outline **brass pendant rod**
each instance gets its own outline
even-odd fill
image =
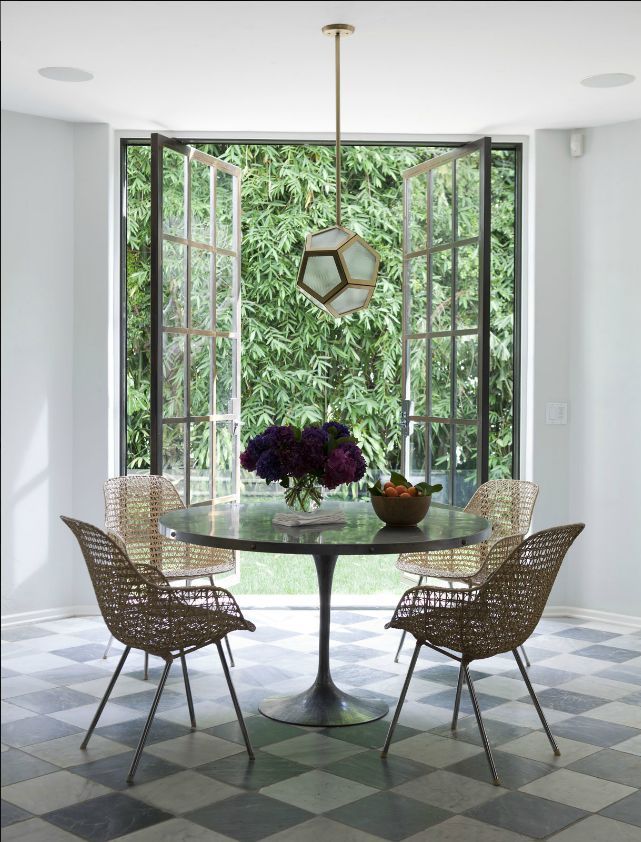
[[[341,34],[338,32],[335,33],[335,100],[336,122],[336,159],[335,163],[336,169],[336,225],[341,226],[341,147],[340,124],[340,44]]]

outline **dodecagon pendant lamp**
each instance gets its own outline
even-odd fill
[[[380,259],[379,254],[361,237],[341,225],[341,155],[340,132],[340,38],[354,33],[354,27],[348,24],[333,24],[323,27],[323,33],[334,38],[335,44],[336,91],[336,224],[307,236],[298,276],[297,285],[301,292],[319,308],[338,318],[368,307],[375,288]]]

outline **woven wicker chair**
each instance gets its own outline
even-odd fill
[[[500,783],[468,666],[473,661],[512,651],[520,671],[555,754],[560,755],[517,649],[534,630],[539,621],[561,564],[569,548],[584,528],[584,524],[574,524],[541,531],[521,542],[520,536],[503,537],[489,550],[488,569],[492,571],[483,583],[463,590],[432,587],[417,587],[409,590],[403,595],[387,628],[406,630],[416,638],[416,644],[407,675],[382,753],[386,757],[421,648],[426,646],[461,663],[451,728],[456,729],[463,677],[466,681],[494,783]]]
[[[517,534],[525,536],[529,530],[533,511],[539,489],[537,485],[529,481],[513,480],[492,480],[480,485],[464,509],[489,520],[492,526],[492,535],[487,541],[472,546],[421,553],[401,554],[395,565],[401,571],[419,576],[418,585],[422,585],[425,578],[445,579],[450,582],[457,581],[472,585],[481,583],[479,576],[484,568],[490,549],[500,538]],[[404,644],[405,636],[403,632],[394,660],[397,664]],[[530,665],[524,650],[522,650],[528,667]]]
[[[127,782],[132,782],[173,661],[180,658],[192,728],[197,727],[185,658],[189,653],[212,644],[216,645],[233,704],[250,758],[254,756],[221,643],[226,635],[235,630],[255,631],[255,625],[244,618],[233,596],[225,589],[209,586],[174,588],[154,565],[132,564],[118,536],[110,536],[93,525],[66,517],[61,517],[77,538],[82,551],[103,617],[112,635],[126,647],[81,745],[85,750],[131,649],[135,648],[164,659],[165,666],[128,774]]]
[[[214,585],[214,575],[235,570],[234,551],[194,545],[170,540],[161,535],[158,530],[158,518],[164,513],[185,507],[174,486],[168,479],[158,475],[117,477],[106,481],[104,485],[105,509],[105,530],[119,536],[125,546],[130,560],[136,565],[153,565],[169,580],[184,580],[189,587],[193,579],[205,577]],[[229,641],[225,640],[231,667],[235,665]],[[111,644],[111,638],[102,657],[107,657]],[[146,657],[144,672],[145,680],[148,674],[148,662]]]

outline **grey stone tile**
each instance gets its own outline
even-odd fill
[[[16,642],[39,638],[50,634],[49,631],[37,625],[27,624],[3,629],[1,635],[2,641]]]
[[[634,787],[641,788],[641,763],[636,755],[630,754],[609,749],[605,749],[597,753],[592,754],[572,764],[569,768],[573,770],[607,780]]]
[[[575,654],[583,657],[587,657],[604,661],[608,661],[619,664],[624,663],[637,657],[639,653],[636,651],[598,644],[577,650]]]
[[[110,725],[96,728],[95,734],[132,747],[137,746],[146,721],[145,716]],[[180,737],[191,733],[191,728],[173,722],[156,715],[153,721],[147,740],[147,745]]]
[[[417,700],[420,703],[428,704],[444,708],[448,710],[453,711],[455,699],[455,687],[438,693],[430,694]],[[477,692],[477,698],[482,711],[489,710],[494,707],[505,704],[506,700],[504,698],[481,692]],[[474,712],[470,696],[468,692],[462,692],[460,704],[460,712],[470,715]]]
[[[603,704],[603,700],[598,697],[570,691],[557,687],[553,688],[548,688],[536,694],[542,707],[569,713],[580,714],[590,710]],[[522,701],[528,701],[530,696],[523,696]]]
[[[340,666],[332,669],[334,679],[339,686],[348,685],[351,687],[361,687],[366,685],[379,683],[394,677],[394,673],[373,669],[363,664],[355,664],[348,666]]]
[[[595,673],[598,676],[625,683],[641,686],[641,668],[623,664],[621,665],[605,668]]]
[[[426,668],[415,671],[413,678],[417,678],[456,687],[458,680],[459,666],[449,661],[445,663],[437,665],[432,665]],[[492,674],[473,668],[469,670],[473,681],[488,677]]]
[[[395,792],[456,813],[460,813],[482,804],[489,800],[505,794],[506,790],[488,783],[478,781],[443,770],[438,770],[421,777],[415,777],[395,789]]]
[[[636,827],[599,815],[591,815],[585,818],[550,838],[552,842],[639,842],[641,836]]]
[[[12,825],[4,830],[2,837],[3,842],[77,842],[78,837],[67,832],[39,818],[31,818]]]
[[[616,633],[603,631],[591,628],[578,626],[566,629],[560,631],[554,632],[555,636],[599,643],[617,637]]]
[[[46,814],[43,818],[55,825],[92,842],[108,842],[112,839],[170,819],[171,815],[152,806],[120,793],[114,793],[57,810]]]
[[[87,704],[96,704],[95,697],[71,689],[67,687],[57,687],[52,689],[33,692],[12,698],[12,703],[40,714],[47,714]]]
[[[522,736],[532,733],[530,728],[488,718],[484,720],[485,729],[492,747],[496,747]],[[482,740],[475,717],[468,718],[459,720],[456,730],[452,731],[449,724],[432,729],[431,733],[447,738],[469,742],[478,746],[482,746]]]
[[[105,670],[92,666],[80,663],[74,665],[59,667],[33,674],[32,677],[48,682],[55,685],[68,685],[97,679],[101,679],[105,677]]]
[[[553,730],[556,735],[598,746],[609,747],[617,743],[635,736],[639,733],[636,729],[586,716],[576,716],[555,724]]]
[[[151,685],[150,690],[118,697],[117,702],[118,705],[148,714],[154,699],[156,690],[155,686]],[[157,710],[159,712],[169,710],[185,704],[185,693],[176,691],[170,688],[166,688],[163,692]],[[95,703],[95,699],[91,700]]]
[[[302,775],[269,786],[262,789],[261,794],[284,802],[316,814],[321,814],[368,796],[376,792],[374,788],[356,781],[334,775],[327,771],[315,769],[308,771]]]
[[[280,781],[297,776],[309,771],[309,767],[289,759],[266,753],[258,750],[253,761],[244,753],[227,756],[197,767],[197,772],[238,788],[255,791]]]
[[[487,802],[468,811],[466,815],[536,839],[541,839],[559,831],[586,815],[584,811],[565,805],[545,800],[520,792],[511,792],[496,799]]]
[[[501,784],[506,789],[515,790],[528,783],[550,773],[554,769],[552,765],[500,751],[493,751],[494,758]],[[491,775],[485,754],[483,752],[448,767],[448,771],[485,782],[491,782]]]
[[[186,814],[185,818],[242,842],[253,842],[304,822],[311,818],[313,814],[299,808],[254,792],[247,792],[224,801]]]
[[[116,755],[112,755],[88,763],[70,767],[69,771],[75,774],[92,780],[116,790],[128,789],[128,785],[126,780],[133,757],[133,752],[126,752]],[[182,767],[152,755],[145,751],[141,757],[135,778],[136,784],[141,784],[183,771]]]
[[[374,722],[343,728],[328,728],[320,732],[331,738],[341,740],[367,748],[381,748],[384,744],[389,726],[389,722],[385,720],[379,720]],[[420,733],[420,731],[398,723],[394,732],[394,739],[398,741]],[[362,690],[358,695],[363,696]]]
[[[77,727],[46,716],[35,716],[1,725],[1,741],[13,747],[20,747],[42,742],[81,732]]]
[[[84,645],[57,650],[53,651],[54,654],[79,662],[85,662],[99,659],[103,657],[106,648],[106,644],[89,643]],[[112,649],[110,655],[118,650]]]
[[[601,811],[601,815],[626,823],[641,827],[641,791],[638,791],[609,806]]]
[[[380,789],[390,789],[417,777],[422,776],[433,770],[430,766],[405,757],[390,754],[385,758],[381,758],[379,751],[366,751],[324,766],[326,770],[336,775]]]
[[[291,738],[297,737],[301,735],[300,727],[278,722],[267,718],[261,715],[246,717],[245,722],[253,748],[259,748]],[[206,732],[220,738],[245,745],[240,727],[237,720],[205,729]]]
[[[388,791],[383,791],[327,813],[328,818],[338,821],[365,832],[396,842],[426,829],[443,821],[452,815],[449,811]]]
[[[49,763],[39,759],[19,750],[10,748],[2,755],[1,776],[1,785],[4,787],[19,782],[57,771],[57,767]]]
[[[541,665],[533,664],[528,670],[528,675],[532,683],[544,685],[552,687],[564,684],[578,677],[579,673]],[[503,673],[504,677],[517,678],[522,679],[520,672],[516,669]]]
[[[0,806],[1,810],[0,815],[1,816],[0,825],[3,829],[18,822],[22,822],[32,817],[31,814],[15,805],[6,801],[2,800]]]

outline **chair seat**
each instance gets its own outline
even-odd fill
[[[451,580],[464,580],[469,579],[479,572],[483,565],[487,554],[487,542],[469,547],[423,553],[409,553],[400,555],[395,563],[398,570],[423,577]]]

